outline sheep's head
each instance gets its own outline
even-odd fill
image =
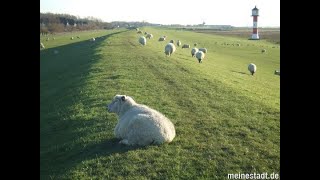
[[[112,113],[116,113],[119,114],[121,109],[124,104],[126,104],[131,105],[135,103],[132,97],[124,95],[115,95],[111,103],[107,105],[108,112]]]
[[[114,97],[111,103],[107,105],[108,112],[114,113],[118,113],[120,110],[121,105],[123,104],[126,99],[126,96],[124,95],[118,95],[114,96]]]

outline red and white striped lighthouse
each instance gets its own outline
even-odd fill
[[[258,31],[258,25],[257,25],[259,13],[259,9],[256,8],[256,5],[255,8],[252,9],[253,23],[253,31],[251,39],[256,40],[260,39],[259,38]]]

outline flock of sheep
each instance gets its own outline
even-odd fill
[[[195,47],[191,49],[191,56],[196,58],[200,64],[201,63],[204,58],[206,53],[207,53],[207,49],[205,48],[197,48]],[[176,48],[174,40],[170,40],[168,44],[166,45],[164,49],[164,53],[168,56],[171,56],[176,50]],[[145,38],[149,38],[149,39],[153,38],[153,35],[149,33],[145,32],[144,31],[144,35],[146,35],[146,37],[142,36],[139,37],[139,43],[143,45],[144,47],[147,43],[147,39]],[[255,64],[251,63],[248,65],[248,69],[252,76],[256,72],[257,68]],[[182,44],[180,40],[177,40],[177,46],[182,46],[182,49],[192,47],[188,44],[186,44],[182,45]],[[159,38],[158,41],[165,41],[167,37],[168,36],[163,36]],[[280,75],[280,70],[275,70],[274,74],[276,75]],[[140,28],[136,28],[137,33],[139,34],[143,34],[141,30],[138,29]],[[265,53],[267,52],[266,49],[262,49],[261,52],[261,53]],[[240,42],[235,45],[237,46],[241,46]],[[195,43],[194,46],[197,46],[197,43]]]
[[[191,53],[192,57],[196,57],[199,63],[202,63],[203,58],[204,59],[206,52],[207,54],[207,49],[205,48],[199,48],[194,47],[191,51]],[[164,53],[168,56],[171,56],[176,50],[175,42],[174,40],[170,40],[168,44],[167,43],[164,49]],[[153,38],[153,35],[149,33],[145,32],[144,33],[145,36],[140,36],[139,39],[139,43],[143,45],[144,47],[147,43],[147,38],[149,39]],[[188,48],[192,47],[188,44],[184,44],[183,46],[180,40],[177,40],[176,44],[179,48],[181,46],[182,49]],[[167,37],[168,36],[163,36],[159,38],[158,41],[165,41]],[[140,28],[136,28],[137,33],[139,34],[143,34],[141,30],[138,29]],[[195,46],[198,44],[196,43],[193,45]]]
[[[191,49],[191,56],[196,58],[200,64],[202,61],[205,57],[205,55],[207,52],[207,48],[197,48],[197,43],[193,43],[195,47]],[[176,51],[175,41],[174,40],[170,40],[168,44],[164,47],[164,51],[165,55],[170,56]],[[154,36],[150,33],[144,32],[144,36],[140,36],[139,39],[139,43],[143,45],[144,47],[147,43],[147,39],[152,39]],[[256,72],[257,68],[255,64],[251,63],[248,65],[248,69],[252,76]],[[183,46],[181,40],[177,40],[176,44],[179,48],[181,46],[182,49],[188,49],[192,47],[188,44],[183,44]],[[168,36],[163,36],[158,39],[158,41],[165,41],[167,37]],[[45,48],[44,44],[40,41],[40,49],[44,49]],[[275,70],[274,74],[280,76],[280,70]],[[136,29],[137,33],[139,34],[143,34],[143,32],[137,28]],[[262,49],[260,53],[266,53],[267,51],[266,49]],[[94,37],[89,40],[92,42],[96,41]],[[242,44],[237,43],[236,46],[240,46]],[[46,41],[50,40],[49,36],[47,39],[46,37]],[[69,39],[74,40],[74,36]],[[224,45],[229,45],[228,43],[224,43]],[[58,54],[58,52],[54,52],[54,54]],[[77,36],[78,39],[80,39],[80,36]],[[54,36],[52,40],[55,40]]]

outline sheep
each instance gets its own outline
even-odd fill
[[[72,40],[75,38],[73,37],[69,38]]]
[[[168,56],[170,56],[175,52],[176,48],[174,44],[172,43],[168,43],[165,47],[165,54]]]
[[[147,34],[146,37],[147,38],[151,39],[152,37],[153,39],[153,35],[151,34]]]
[[[177,40],[177,46],[181,46],[181,44],[182,44],[180,40]]]
[[[262,49],[261,52],[262,53],[266,53],[266,49]]]
[[[191,54],[193,58],[198,51],[199,51],[198,48],[194,48],[196,47],[192,48],[191,53]]]
[[[248,70],[250,71],[251,75],[254,75],[255,71],[256,73],[257,68],[255,64],[251,63],[248,65]]]
[[[279,75],[280,77],[280,70],[275,70],[274,73],[275,75]]]
[[[94,36],[93,38],[90,39],[90,41],[94,42],[95,40]]]
[[[166,38],[164,37],[160,37],[158,41],[165,41]]]
[[[207,49],[205,48],[199,48],[199,51],[201,51],[205,53],[207,53]]]
[[[142,34],[142,31],[140,30],[136,33],[141,34]]]
[[[184,48],[190,48],[190,45],[189,44],[185,44],[181,47]]]
[[[169,42],[174,44],[175,43],[174,40],[169,40],[171,41]]]
[[[139,31],[139,28],[136,28],[136,31]]]
[[[40,42],[40,49],[44,49],[45,48],[44,44]]]
[[[235,45],[240,46],[240,43],[238,43]]]
[[[200,63],[202,63],[203,58],[204,60],[205,54],[205,53],[201,51],[198,51],[195,55],[199,62]]]
[[[159,145],[164,143],[168,143],[172,142],[176,134],[175,128],[173,123],[164,115],[158,111],[151,108],[145,105],[136,103],[131,96],[124,95],[115,95],[111,103],[107,105],[107,109],[109,113],[114,113],[118,115],[118,122],[114,130],[114,134],[116,138],[121,139],[118,143],[131,146],[139,145],[137,146],[145,146],[153,144]]]
[[[144,36],[141,36],[139,39],[139,43],[143,45],[146,45],[147,40],[146,39]]]

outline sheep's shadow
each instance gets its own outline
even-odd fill
[[[120,139],[114,138],[110,138],[112,139],[107,139],[98,143],[91,145],[81,149],[81,151],[83,154],[77,158],[80,162],[81,161],[90,159],[103,156],[103,157],[108,156],[109,156],[116,153],[120,154],[124,153],[138,149],[147,149],[148,146],[130,146],[124,145],[119,143]]]
[[[242,74],[246,75],[250,75],[250,74],[243,72],[231,70],[231,72]]]

